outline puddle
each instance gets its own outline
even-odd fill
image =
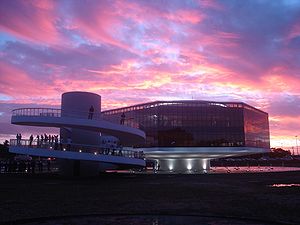
[[[240,166],[242,167],[211,167],[211,169],[210,173],[253,173],[278,172],[285,172],[296,171],[300,171],[300,167],[276,167],[260,166],[256,166],[246,167]]]
[[[286,187],[300,187],[300,184],[274,184],[270,185],[267,186],[271,187],[275,187],[277,188]]]

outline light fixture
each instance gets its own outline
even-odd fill
[[[187,162],[186,166],[188,170],[191,170],[192,168],[192,159],[186,159],[186,164]]]
[[[79,152],[82,152],[82,150],[79,150]]]
[[[207,159],[203,159],[202,162],[202,166],[203,170],[207,170],[208,162],[208,160]]]

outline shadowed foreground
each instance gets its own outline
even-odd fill
[[[66,178],[47,175],[1,175],[0,196],[0,222],[30,218],[90,214],[117,214],[180,215],[207,215],[240,217],[273,221],[281,221],[300,224],[299,212],[300,208],[300,187],[275,188],[267,186],[276,183],[300,183],[300,172],[287,172],[283,173],[232,174],[189,175],[143,174],[105,174],[95,178]]]

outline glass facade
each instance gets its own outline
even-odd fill
[[[269,129],[268,114],[252,109],[254,108],[248,107],[244,107],[244,126],[245,140],[245,144],[246,146],[255,147],[270,148],[269,131]]]
[[[158,101],[111,110],[102,112],[103,118],[112,122],[119,123],[142,129],[146,134],[146,143],[135,147],[240,147],[244,146],[251,147],[269,148],[269,135],[268,114],[243,103],[230,103],[199,101]],[[125,119],[121,117],[124,112]]]

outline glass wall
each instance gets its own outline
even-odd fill
[[[178,101],[174,102],[154,102],[118,109],[103,112],[103,118],[120,124],[123,112],[125,116],[124,124],[142,129],[146,134],[146,143],[142,146],[137,147],[216,147],[242,146],[261,147],[269,148],[269,136],[268,115],[265,113],[243,103],[222,103],[199,101]]]
[[[245,140],[246,146],[253,147],[270,148],[269,128],[268,115],[268,114],[254,109],[249,107],[245,107],[244,110],[244,124]]]

